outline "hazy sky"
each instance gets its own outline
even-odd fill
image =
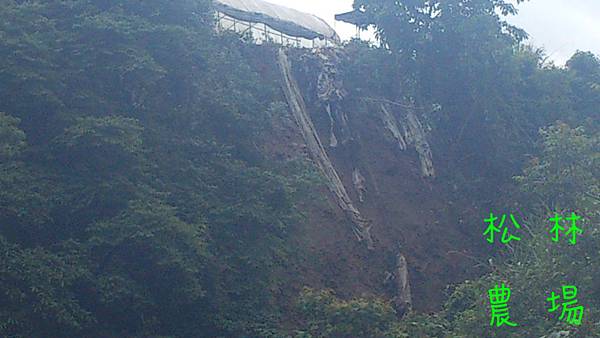
[[[525,29],[530,35],[532,44],[544,48],[549,56],[559,64],[563,64],[576,50],[590,50],[600,56],[600,0],[531,0],[518,6],[520,13],[508,20],[514,24]],[[315,14],[329,22],[344,40],[355,35],[356,31],[352,25],[334,21],[335,14],[351,10],[353,0],[266,0],[303,11]]]
[[[519,6],[519,14],[509,20],[514,24],[525,29],[530,35],[531,44],[544,48],[549,56],[558,63],[562,64],[571,57],[576,50],[592,51],[600,56],[600,0],[532,0]]]

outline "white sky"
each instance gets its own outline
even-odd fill
[[[591,51],[600,56],[600,0],[531,0],[518,6],[520,13],[515,17],[509,18],[510,22],[526,30],[530,35],[530,43],[538,47],[543,47],[552,60],[561,65],[577,50]],[[266,0],[268,1],[314,14],[326,20],[333,27],[344,40],[356,35],[356,30],[352,25],[340,22],[335,22],[333,15],[352,10],[353,0]]]
[[[600,0],[530,0],[530,2],[519,4],[519,14],[509,19],[511,23],[523,28],[530,34],[530,41],[533,45],[544,48],[549,56],[559,64],[563,64],[578,50],[591,51],[600,56]]]

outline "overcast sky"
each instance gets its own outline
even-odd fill
[[[600,0],[531,0],[518,6],[520,13],[508,20],[514,24],[525,29],[531,36],[530,42],[536,46],[544,48],[549,56],[558,64],[562,64],[577,50],[593,51],[600,56]],[[331,24],[343,39],[347,39],[355,35],[356,31],[352,25],[334,21],[334,14],[352,10],[352,0],[266,0],[320,16]]]

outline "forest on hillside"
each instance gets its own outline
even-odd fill
[[[347,113],[348,127],[334,128],[339,138],[322,146],[339,172],[340,185],[353,181],[358,190],[347,193],[373,222],[369,248],[332,199],[322,163],[310,155],[290,112],[293,108],[278,66],[281,46],[274,44],[255,45],[233,33],[217,32],[211,0],[0,0],[0,337],[600,337],[600,57],[580,50],[563,66],[554,65],[542,50],[526,44],[527,32],[504,21],[518,9],[506,0],[354,0],[377,31],[377,46],[357,39],[343,43],[328,61],[345,90],[336,106]],[[317,94],[321,59],[310,49],[288,49],[293,75],[322,140],[334,129]],[[547,298],[567,284],[578,287],[577,302],[585,308],[581,322],[573,325],[549,310]],[[497,216],[514,212],[521,228],[510,227],[521,239],[511,243],[487,242],[484,233],[490,211]],[[412,295],[411,306],[398,305],[396,289],[383,281],[394,268],[399,246],[406,257]],[[491,326],[489,290],[502,283],[511,287],[510,318],[519,325]],[[397,151],[398,136],[380,128],[381,106],[386,114],[418,128],[411,151]],[[551,217],[577,215],[582,232],[573,244],[566,235],[553,242]],[[408,116],[385,108],[408,106],[415,108]]]

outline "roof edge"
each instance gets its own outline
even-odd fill
[[[318,38],[321,39],[328,39],[338,42],[340,41],[339,37],[333,28],[323,19],[315,15],[291,9],[287,7],[269,3],[268,4],[272,6],[279,7],[294,11],[319,21],[330,30],[329,35],[311,29],[293,21],[273,17],[264,13],[249,11],[233,7],[220,1],[214,1],[214,8],[218,11],[239,20],[259,23],[263,23],[278,31],[291,36],[305,38],[310,40]]]

